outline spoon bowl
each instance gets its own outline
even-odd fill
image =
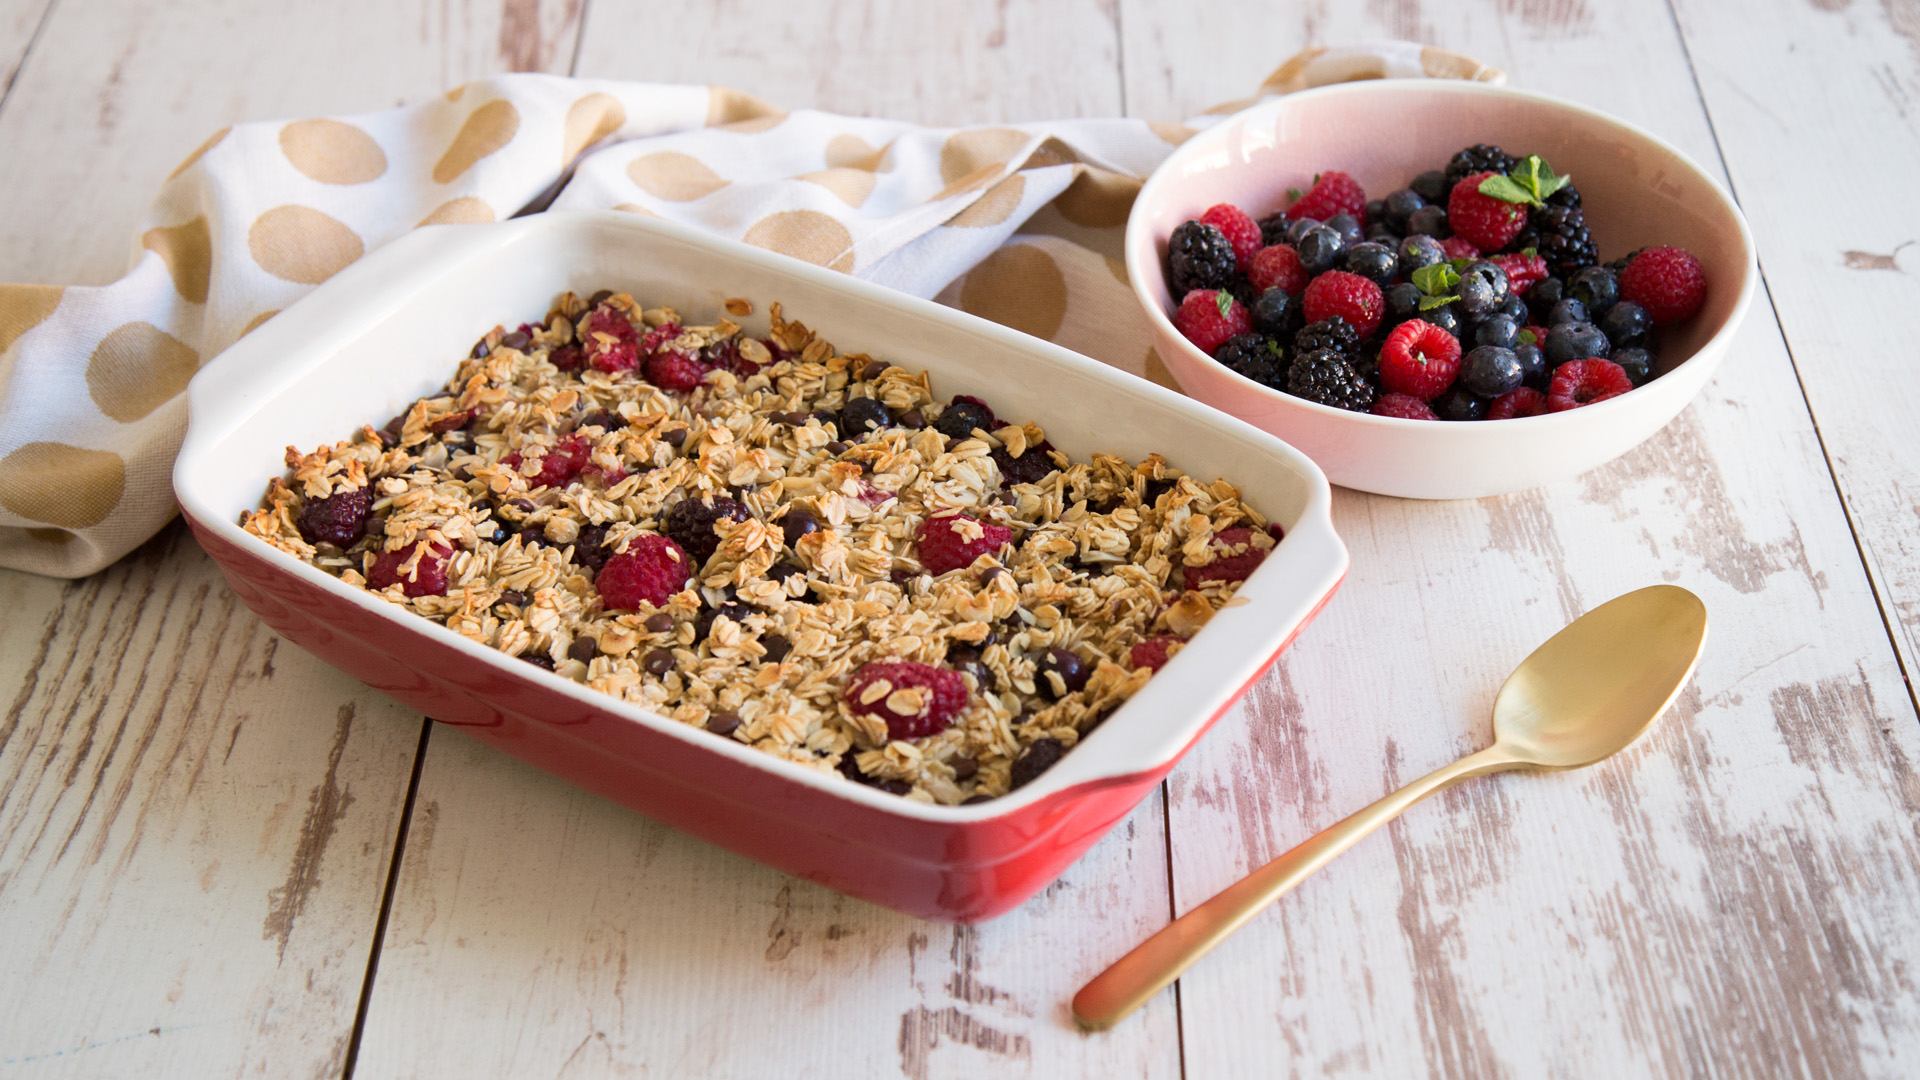
[[[1472,777],[1514,769],[1564,770],[1596,763],[1624,749],[1650,728],[1688,681],[1705,642],[1707,619],[1704,605],[1694,594],[1675,585],[1655,585],[1618,597],[1580,617],[1530,654],[1505,681],[1494,704],[1495,744],[1426,775],[1313,836],[1170,923],[1092,980],[1073,998],[1072,1011],[1083,1028],[1101,1031],[1131,1013],[1244,923],[1344,850],[1425,797]]]

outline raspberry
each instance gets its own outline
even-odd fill
[[[1404,393],[1392,392],[1383,395],[1376,400],[1370,411],[1374,415],[1414,420],[1438,420],[1437,416],[1424,400],[1418,397]]]
[[[1251,318],[1247,308],[1224,291],[1202,289],[1189,292],[1181,303],[1174,317],[1175,326],[1191,341],[1209,356],[1232,336],[1252,331]]]
[[[1569,361],[1560,365],[1554,372],[1548,394],[1548,410],[1552,412],[1565,411],[1613,398],[1633,389],[1633,384],[1623,368],[1609,360],[1590,358]]]
[[[564,372],[574,372],[580,370],[587,362],[583,349],[576,345],[557,346],[548,353],[548,361],[557,369]]]
[[[665,344],[678,338],[683,330],[678,322],[668,322],[649,330],[639,344],[639,352],[649,355],[660,350]]]
[[[592,447],[590,441],[584,435],[573,435],[562,439],[541,457],[541,467],[537,474],[527,479],[529,487],[564,487],[585,468],[589,461]],[[501,463],[518,472],[525,458],[516,450],[503,458]]]
[[[1707,284],[1703,269],[1694,256],[1682,249],[1673,247],[1653,247],[1634,257],[1620,276],[1621,291],[1625,297],[1646,309],[1656,325],[1665,325],[1691,317],[1702,307],[1705,297]]]
[[[1198,220],[1219,230],[1231,244],[1239,265],[1244,267],[1263,246],[1262,233],[1256,222],[1242,210],[1230,204],[1222,203],[1209,208]]]
[[[1443,329],[1420,319],[1413,319],[1395,328],[1388,336],[1381,350],[1378,377],[1383,387],[1392,392],[1430,401],[1452,385],[1459,371],[1461,348],[1458,339]]]
[[[1169,659],[1175,647],[1184,645],[1186,639],[1164,636],[1143,639],[1132,646],[1129,656],[1130,666],[1137,669],[1144,667],[1156,672],[1160,670]]]
[[[1439,241],[1439,246],[1448,260],[1461,259],[1475,260],[1481,258],[1481,250],[1468,240],[1458,236],[1453,236]]]
[[[1312,187],[1286,210],[1286,217],[1293,220],[1307,218],[1322,221],[1341,213],[1351,214],[1364,226],[1367,200],[1363,189],[1350,175],[1339,171],[1328,171],[1317,176]]]
[[[378,554],[367,573],[368,587],[375,591],[385,590],[395,584],[400,584],[404,595],[410,598],[446,595],[448,585],[447,564],[453,549],[445,544],[428,545],[428,541],[420,540],[398,551],[384,551]],[[401,569],[417,550],[421,554],[410,575]]]
[[[1364,339],[1378,327],[1384,311],[1383,295],[1379,286],[1369,279],[1349,272],[1334,270],[1319,275],[1308,285],[1303,298],[1305,319],[1309,325],[1334,316],[1342,317]]]
[[[1489,256],[1487,260],[1499,266],[1508,275],[1510,293],[1523,296],[1532,285],[1547,276],[1546,260],[1538,255],[1510,254]]]
[[[1480,183],[1499,174],[1483,172],[1469,175],[1454,186],[1449,197],[1448,219],[1454,233],[1485,251],[1499,251],[1517,236],[1528,220],[1526,204],[1507,202],[1479,192]]]
[[[674,392],[688,392],[699,386],[710,369],[692,354],[668,350],[649,355],[644,364],[644,374],[647,380],[660,388]]]
[[[674,504],[666,514],[662,531],[691,557],[696,566],[705,564],[712,556],[722,541],[716,527],[719,521],[745,522],[751,516],[747,509],[735,499],[724,496],[713,496],[706,500],[695,497],[686,498]]]
[[[1263,291],[1268,288],[1279,288],[1292,296],[1299,296],[1308,284],[1310,276],[1302,265],[1297,251],[1287,244],[1277,244],[1259,249],[1247,266],[1247,277],[1255,289]]]
[[[642,534],[629,540],[626,550],[608,556],[595,581],[604,607],[610,610],[632,610],[640,608],[643,602],[655,607],[664,606],[671,597],[685,588],[693,573],[693,563],[680,546],[666,537],[654,534]]]
[[[331,543],[344,549],[350,547],[364,535],[372,503],[371,488],[364,487],[342,491],[323,498],[309,498],[302,508],[296,523],[301,536],[311,544]]]
[[[591,312],[585,319],[578,335],[590,363],[595,369],[611,374],[632,371],[639,363],[638,336],[630,320],[617,309],[602,306]]]
[[[1215,555],[1213,560],[1203,565],[1185,567],[1187,588],[1199,588],[1209,584],[1242,582],[1249,578],[1272,548],[1257,546],[1253,531],[1243,526],[1233,526],[1216,533],[1208,549]],[[1236,553],[1235,548],[1245,548]]]
[[[979,556],[992,554],[1011,541],[1011,531],[1008,527],[990,522],[983,522],[966,515],[956,515],[931,517],[921,526],[918,536],[920,562],[929,573],[938,575],[970,566]],[[969,538],[974,528],[980,529],[980,535]],[[1030,448],[1028,455],[1037,452]]]
[[[1548,397],[1537,390],[1527,387],[1521,387],[1501,395],[1493,400],[1489,406],[1485,419],[1494,420],[1542,415],[1548,411]]]
[[[967,702],[968,690],[959,673],[915,661],[870,661],[856,670],[848,680],[843,694],[849,712],[880,717],[886,722],[890,739],[917,739],[945,730]]]

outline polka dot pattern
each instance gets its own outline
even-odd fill
[[[1025,191],[1025,183],[1022,176],[1017,173],[997,184],[978,199],[947,222],[950,226],[968,228],[991,227],[1005,222],[1020,205]]]
[[[184,390],[199,366],[200,358],[192,348],[149,323],[138,321],[123,325],[106,335],[94,349],[85,372],[89,394],[102,413],[123,424],[140,420]]]
[[[831,138],[826,145],[825,160],[829,167],[862,169],[872,172],[887,172],[893,169],[891,154],[892,142],[876,150],[856,134],[842,133]]]
[[[248,247],[254,261],[266,272],[287,281],[303,284],[319,284],[364,254],[364,245],[359,236],[341,222],[318,210],[302,205],[282,205],[268,211],[255,220],[248,233]]]
[[[569,164],[585,149],[617,131],[626,121],[626,111],[619,99],[610,94],[597,92],[582,96],[570,106],[565,120],[562,164]]]
[[[853,168],[838,168],[802,175],[797,179],[821,186],[831,192],[849,207],[859,208],[874,188],[876,179],[872,172]]]
[[[316,181],[336,185],[355,185],[375,180],[387,171],[387,159],[379,145],[366,132],[355,126],[331,119],[312,119],[289,123],[280,130],[279,143],[284,156],[299,172]]]
[[[1141,179],[1091,167],[1086,168],[1054,203],[1062,215],[1076,224],[1091,228],[1115,228],[1125,225],[1134,200],[1142,185]]]
[[[1065,319],[1068,298],[1065,279],[1057,262],[1039,247],[1022,244],[997,249],[968,274],[960,296],[960,306],[968,312],[1042,339],[1051,339]]]
[[[0,285],[0,353],[5,353],[21,336],[41,323],[58,307],[64,292],[63,288],[56,286],[24,285]]]
[[[512,103],[504,99],[495,99],[477,108],[468,117],[445,152],[434,166],[432,177],[436,183],[448,184],[460,177],[476,163],[500,150],[510,142],[518,130],[520,119],[518,111]]]
[[[48,441],[35,441],[19,447],[0,460],[0,506],[26,520],[67,529],[86,529],[103,521],[119,504],[125,489],[125,464],[118,454]]]
[[[180,226],[150,228],[142,237],[143,247],[160,255],[168,270],[176,291],[181,298],[195,304],[204,304],[207,300],[211,276],[212,244],[207,220],[203,214]]]
[[[710,87],[707,125],[711,127],[724,127],[740,133],[755,133],[767,131],[776,126],[786,118],[786,112],[758,98],[725,87]]]
[[[779,212],[760,219],[750,227],[742,238],[746,243],[785,254],[801,260],[842,272],[852,271],[854,265],[853,238],[846,226],[823,212],[803,209]]]
[[[627,174],[642,190],[657,198],[677,202],[687,202],[701,198],[727,186],[728,182],[703,162],[689,155],[674,151],[662,151],[635,159],[627,166]]]
[[[443,203],[418,222],[418,226],[446,224],[474,224],[487,223],[496,220],[493,210],[484,200],[471,196],[462,196]]]

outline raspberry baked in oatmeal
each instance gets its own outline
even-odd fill
[[[960,805],[1004,795],[1042,774],[1149,680],[1231,598],[1280,536],[1226,481],[1188,478],[1156,455],[1135,464],[1105,453],[1077,463],[1053,448],[1038,425],[1005,421],[979,398],[938,398],[926,374],[833,346],[771,305],[769,334],[756,339],[737,324],[753,307],[735,299],[712,325],[686,325],[678,313],[608,292],[559,296],[542,322],[489,332],[438,395],[421,399],[386,424],[308,453],[287,449],[288,474],[274,479],[243,527],[274,546],[472,640],[687,725],[914,800]]]

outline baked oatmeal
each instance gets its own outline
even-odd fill
[[[844,354],[771,305],[769,335],[755,339],[732,320],[751,315],[751,303],[734,299],[712,325],[686,325],[676,311],[605,293],[560,296],[543,322],[487,333],[440,394],[417,401],[384,426],[305,454],[289,446],[287,465],[243,527],[274,546],[479,643],[674,720],[795,762],[916,800],[958,805],[1004,795],[1044,772],[1140,688],[1221,607],[1272,548],[1279,534],[1229,483],[1188,478],[1161,459],[1069,461],[1035,424],[1001,421],[983,400],[937,398],[928,376],[860,353]]]

